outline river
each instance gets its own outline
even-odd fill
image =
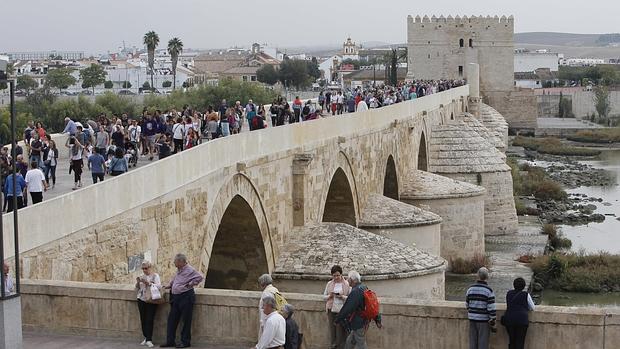
[[[620,149],[604,150],[598,160],[584,161],[581,162],[595,167],[607,170],[614,174],[617,185],[606,187],[584,187],[568,190],[569,193],[574,193],[585,194],[591,197],[600,198],[604,201],[600,203],[594,203],[597,207],[596,213],[605,214],[606,218],[604,222],[578,226],[569,226],[565,225],[561,226],[562,230],[566,236],[572,240],[574,251],[584,250],[587,253],[594,253],[602,251],[614,254],[620,254],[620,221],[616,219],[620,217],[620,175]]]
[[[597,160],[582,161],[582,163],[607,170],[614,174],[617,185],[605,187],[584,187],[568,190],[568,193],[585,194],[591,197],[600,198],[604,201],[595,204],[597,208],[595,212],[606,215],[605,221],[598,223],[591,223],[587,225],[576,226],[562,225],[561,228],[566,237],[570,238],[573,245],[572,250],[592,253],[605,252],[615,254],[620,254],[620,221],[616,219],[620,216],[620,149],[604,150]],[[550,290],[544,290],[541,303],[546,305],[567,306],[620,307],[620,294],[616,293],[599,294],[562,292]]]

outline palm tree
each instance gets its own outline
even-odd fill
[[[149,72],[151,76],[151,88],[154,88],[154,58],[155,50],[159,43],[159,38],[158,34],[153,31],[148,31],[144,36],[143,40],[144,44],[147,48],[148,54],[148,62]]]
[[[168,49],[167,47],[168,52],[171,56],[172,63],[173,83],[173,90],[176,89],[176,71],[178,60],[178,55],[182,52],[183,48],[183,42],[178,38],[176,37],[171,39],[168,43]]]
[[[396,86],[398,82],[397,72],[399,63],[408,61],[407,60],[408,53],[406,48],[398,47],[396,48],[391,48],[389,52],[384,55],[383,60],[386,66],[386,79],[388,83],[393,86]]]

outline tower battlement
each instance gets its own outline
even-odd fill
[[[422,16],[418,15],[414,17],[409,14],[408,19],[409,24],[420,23],[435,23],[458,24],[484,24],[491,25],[502,24],[506,25],[510,24],[514,24],[514,17],[511,15],[507,17],[504,15],[500,17],[496,15],[494,16],[466,16],[468,15],[460,16],[458,15],[454,17],[450,15],[446,17],[443,14],[438,17],[434,15],[430,17],[427,15]]]

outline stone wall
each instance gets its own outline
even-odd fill
[[[484,187],[486,190],[486,196],[484,200],[485,209],[484,216],[485,235],[500,235],[517,233],[518,227],[518,222],[513,194],[513,182],[510,170],[503,172],[490,172],[475,174],[441,174],[444,176]]]
[[[113,337],[140,340],[141,336],[135,293],[132,286],[67,282],[43,281],[35,282],[24,280],[22,287],[23,328],[43,333],[66,334],[100,337]],[[463,349],[468,348],[468,322],[463,302],[422,302],[411,299],[391,299],[381,298],[384,329],[379,331],[372,324],[367,335],[369,348],[408,348]],[[587,308],[571,308],[539,306],[531,315],[525,347],[532,349],[607,349],[616,348],[620,340],[620,314],[618,310]],[[256,342],[258,326],[258,292],[199,289],[197,293],[192,330],[193,344],[203,343],[228,344],[248,347]],[[325,348],[328,344],[323,296],[284,293],[287,300],[296,307],[295,318],[304,334],[304,343],[306,349]],[[163,343],[168,305],[162,305],[158,308],[155,324],[154,338],[156,343]],[[491,349],[507,348],[506,330],[500,327],[497,334],[491,334]],[[502,315],[505,305],[498,304],[498,316]]]
[[[485,254],[484,233],[484,203],[485,195],[478,195],[460,198],[456,197],[452,198],[440,199],[416,200],[403,199],[404,202],[414,205],[437,214],[441,216],[443,220],[441,224],[441,257],[449,261],[452,258],[460,257],[466,259],[474,257],[475,254]]]
[[[379,228],[363,227],[364,230],[398,241],[406,245],[416,247],[416,248],[434,255],[440,255],[441,251],[441,223],[408,227],[397,227]]]
[[[488,92],[484,94],[484,102],[491,106],[504,116],[509,125],[510,129],[525,130],[534,130],[537,126],[538,105],[536,96],[534,90],[526,89],[518,89],[510,92]]]
[[[563,97],[571,100],[573,114],[578,118],[587,118],[593,113],[597,115],[594,97],[594,92],[590,91],[585,91],[580,88],[578,89],[562,89]],[[552,94],[538,95],[537,98],[538,103],[539,117],[558,117],[560,96],[559,92],[551,91]],[[609,91],[610,109],[610,115],[615,116],[620,115],[620,91]]]

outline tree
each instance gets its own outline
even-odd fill
[[[308,73],[308,66],[305,60],[296,60],[285,58],[280,65],[280,81],[286,86],[294,86],[298,89],[310,85],[310,77]]]
[[[6,74],[7,76],[11,76],[14,72],[14,68],[13,63],[9,63],[7,66]],[[8,86],[6,82],[0,82],[0,90],[4,90],[4,89],[8,88]]]
[[[77,82],[76,78],[71,75],[73,70],[68,68],[60,68],[54,69],[48,71],[45,82],[46,85],[52,88],[58,88],[59,92],[69,87]]]
[[[610,109],[609,91],[607,87],[602,86],[598,86],[594,88],[594,98],[595,106],[600,118],[605,118],[608,116]]]
[[[127,89],[131,88],[132,86],[132,84],[128,81],[124,81],[122,84],[122,88]]]
[[[29,93],[37,88],[38,88],[38,82],[33,78],[29,76],[25,75],[22,75],[17,77],[16,82],[16,86],[17,90],[21,91],[27,96],[31,94]]]
[[[114,85],[112,81],[109,80],[104,82],[104,88],[107,89],[112,89]]]
[[[265,64],[260,68],[256,71],[258,81],[269,85],[273,85],[277,83],[278,82],[280,78],[278,73],[279,72],[275,70],[274,66],[269,64]]]
[[[386,70],[388,83],[392,86],[396,86],[398,83],[398,78],[397,74],[398,70],[398,64],[402,62],[407,62],[407,50],[401,50],[397,48],[393,48],[386,55],[384,58],[386,63]]]
[[[171,56],[172,63],[173,81],[173,90],[176,89],[176,72],[179,54],[183,51],[183,44],[180,39],[175,37],[171,39],[168,43],[168,52]]]
[[[564,97],[562,93],[560,91],[560,99],[558,109],[558,116],[561,118],[570,118],[574,117],[572,110],[572,100],[569,98]]]
[[[151,86],[149,82],[147,81],[145,81],[142,86],[144,90],[150,90],[151,88]]]
[[[163,82],[162,85],[163,88],[168,88],[172,86],[173,84],[174,83],[168,80],[167,80]]]
[[[160,40],[158,34],[153,31],[149,31],[144,35],[143,40],[145,46],[146,46],[148,54],[148,61],[149,73],[151,76],[151,82],[150,86],[154,86],[154,58],[155,50],[158,45]]]
[[[99,85],[105,83],[107,74],[105,70],[102,65],[92,63],[91,66],[84,69],[80,71],[80,78],[83,82],[83,88],[91,88],[94,96],[94,88]]]
[[[316,57],[312,57],[312,61],[307,61],[307,71],[310,77],[316,80],[317,79],[321,78],[321,70],[320,72],[318,61]]]

